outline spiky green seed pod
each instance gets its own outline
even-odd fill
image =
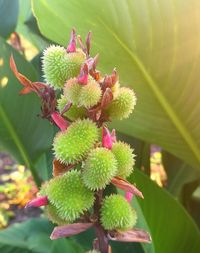
[[[71,164],[76,163],[84,158],[88,153],[98,139],[98,129],[95,123],[88,119],[84,119],[82,120],[78,120],[71,124],[66,131],[59,132],[56,136],[54,140],[53,147],[55,154],[56,159],[63,163],[67,164]]]
[[[49,203],[47,204],[49,205],[45,206],[44,212],[50,221],[51,221],[55,224],[61,225],[68,224],[69,222],[61,217],[60,216],[58,212],[58,210],[53,204]],[[37,195],[42,196],[47,196],[47,194],[48,182],[45,182],[40,189],[39,194]]]
[[[85,55],[82,50],[77,50],[77,52],[73,53],[67,53],[65,48],[60,46],[51,45],[51,46],[47,48],[44,52],[44,54],[42,60],[42,64],[44,75],[45,78],[47,83],[51,85],[56,89],[61,88],[63,87],[65,82],[69,79],[73,77],[75,77],[79,74],[82,63],[84,62],[86,58]]]
[[[103,201],[101,209],[101,217],[100,219],[103,226],[106,230],[127,230],[132,228],[136,223],[137,219],[137,215],[135,211],[130,205],[126,199],[120,195],[111,195],[107,197],[103,200]]]
[[[78,218],[79,218],[81,214],[92,206],[94,201],[94,193],[84,186],[81,176],[81,172],[76,170],[72,170],[61,176],[57,176],[50,181],[46,190],[48,198],[51,204],[52,204],[58,209],[58,213],[61,218],[72,222]]]
[[[60,216],[58,212],[58,210],[53,204],[49,203],[47,204],[49,205],[45,206],[44,212],[50,221],[54,223],[54,224],[63,225],[69,223],[69,222],[63,219]],[[39,194],[37,195],[42,196],[47,196],[47,194],[48,182],[45,182],[40,189]]]
[[[87,159],[84,165],[84,168],[82,173],[83,177],[84,184],[90,189],[94,190],[101,189],[105,188],[106,186],[116,174],[117,170],[117,163],[115,158],[111,151],[105,148],[97,148],[93,150],[92,150]]]
[[[94,79],[90,78],[87,84],[83,86],[82,87],[80,94],[79,104],[84,107],[89,108],[95,105],[99,102],[100,99],[102,94],[102,90],[101,90],[100,86]]]
[[[114,143],[112,147],[112,153],[114,154],[117,161],[117,166],[118,170],[117,175],[125,178],[129,176],[133,170],[134,163],[135,163],[133,151],[129,145],[123,142],[117,141],[119,142]]]
[[[68,118],[69,119],[73,121],[77,119],[82,119],[86,117],[86,113],[87,113],[85,108],[83,107],[77,107],[76,105],[72,105],[68,111],[64,113],[64,115],[63,116]],[[58,102],[57,106],[59,111],[60,111],[60,113],[62,112],[65,106],[68,102],[67,98],[63,96],[61,96],[61,98],[56,102]]]
[[[64,95],[68,100],[69,101],[73,103],[75,105],[79,105],[80,96],[82,87],[81,85],[77,83],[77,79],[75,78],[73,78],[68,80],[64,87]]]
[[[124,87],[123,87],[119,89],[119,91],[118,96],[114,99],[106,109],[107,112],[111,119],[118,119],[120,120],[124,118],[128,118],[129,116],[132,112],[136,103],[136,98],[135,93],[131,89]]]
[[[80,73],[81,66],[84,62],[86,60],[86,56],[84,52],[79,48],[73,53],[68,53],[67,56],[68,74],[69,73],[67,78],[66,80],[68,80],[70,78],[78,76]]]
[[[57,207],[56,207],[52,204],[49,203],[45,208],[45,213],[49,220],[53,222],[55,224],[61,225],[68,224],[69,224],[69,221],[66,220],[62,218],[59,214]]]

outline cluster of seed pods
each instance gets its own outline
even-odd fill
[[[133,150],[127,143],[117,140],[115,130],[109,131],[108,126],[109,122],[115,119],[121,120],[129,117],[133,110],[136,103],[136,97],[132,89],[121,86],[116,69],[109,75],[103,75],[97,70],[98,56],[90,57],[90,50],[91,32],[87,34],[85,45],[73,29],[71,33],[71,38],[67,48],[56,45],[52,45],[45,49],[42,58],[42,66],[45,83],[31,81],[18,72],[12,55],[10,61],[10,65],[15,75],[24,87],[20,93],[24,94],[35,92],[41,99],[41,116],[59,127],[60,131],[56,135],[53,142],[53,150],[55,158],[53,162],[53,178],[42,185],[37,198],[28,202],[27,207],[44,207],[45,212],[50,220],[57,225],[51,235],[51,239],[73,236],[94,226],[97,238],[93,241],[93,250],[89,251],[94,253],[99,252],[103,253],[112,252],[108,240],[150,242],[150,237],[148,233],[142,230],[134,228],[137,221],[137,213],[130,203],[134,194],[142,198],[142,193],[133,185],[129,183],[126,179],[133,171],[135,160]],[[80,46],[77,49],[77,40]]]

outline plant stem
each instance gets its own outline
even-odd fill
[[[102,198],[103,192],[103,190],[101,190],[96,193],[96,198],[94,206],[94,212],[98,220],[95,226],[95,232],[97,237],[98,245],[98,250],[102,253],[108,253],[109,248],[108,239],[106,232],[102,226],[101,227],[100,220],[100,211]]]

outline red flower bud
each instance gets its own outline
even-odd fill
[[[80,73],[80,75],[78,77],[78,83],[82,85],[86,85],[88,81],[88,65],[85,63],[82,67]]]
[[[61,130],[62,131],[66,130],[68,128],[69,124],[69,122],[64,119],[58,112],[53,112],[51,115],[51,117],[55,123]]]
[[[75,29],[72,29],[71,34],[71,36],[69,44],[66,51],[68,52],[66,53],[71,53],[76,52],[76,34]]]
[[[113,141],[112,142],[112,137],[108,129],[108,127],[107,129],[104,125],[103,127],[102,136],[102,146],[108,149],[112,149]]]
[[[48,200],[47,196],[41,196],[43,197],[39,197],[34,199],[30,201],[26,204],[25,208],[32,207],[37,207],[44,206],[48,205]]]

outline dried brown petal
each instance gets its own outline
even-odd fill
[[[63,226],[59,226],[55,227],[50,237],[50,239],[54,240],[59,238],[68,237],[78,234],[84,231],[85,231],[93,226],[93,223],[74,223],[72,224],[65,225]]]
[[[116,68],[114,68],[112,74],[111,73],[112,84],[114,84],[118,81],[118,77],[117,73]]]
[[[11,55],[10,60],[10,67],[16,77],[23,86],[25,86],[26,87],[21,90],[20,94],[27,94],[33,91],[37,93],[38,94],[39,89],[44,88],[47,86],[43,83],[39,82],[33,82],[31,81],[26,77],[19,72],[18,71],[14,60],[13,55]]]
[[[14,60],[13,55],[11,55],[10,60],[10,67],[16,77],[20,82],[20,83],[26,87],[30,87],[29,88],[31,87],[31,83],[32,83],[30,80],[20,73],[18,71]],[[31,90],[30,91],[31,93]]]
[[[77,38],[79,44],[81,49],[82,49],[85,54],[87,50],[84,44],[80,35],[78,35]]]
[[[84,63],[81,68],[80,73],[80,74],[77,79],[78,83],[82,85],[86,85],[88,81],[88,75],[89,71],[88,68],[88,64],[86,63]]]
[[[106,88],[106,89],[103,95],[101,102],[101,107],[104,108],[109,105],[109,103],[113,100],[113,96],[112,91],[110,88]]]
[[[87,52],[86,50],[88,57],[90,55],[91,41],[91,35],[92,35],[91,31],[89,32],[88,33],[86,39],[86,44]]]
[[[140,229],[131,229],[133,230],[123,231],[111,231],[108,235],[109,240],[115,241],[128,242],[136,242],[151,243],[151,237],[148,232],[144,231]]]
[[[13,32],[11,35],[9,40],[11,45],[12,45],[13,49],[14,47],[15,49],[23,54],[24,54],[24,49],[21,43],[21,40],[19,34],[17,32]]]
[[[61,175],[65,173],[75,166],[74,164],[68,165],[63,164],[58,160],[54,159],[53,162],[53,176],[55,177]]]
[[[131,184],[126,180],[120,177],[114,177],[111,182],[114,185],[118,188],[123,190],[127,192],[133,193],[133,194],[138,196],[142,198],[144,198],[144,197],[141,191],[138,190],[135,186]]]
[[[62,117],[63,115],[63,114],[69,110],[71,108],[72,104],[73,103],[70,102],[66,103],[66,104],[63,109],[61,113]]]

